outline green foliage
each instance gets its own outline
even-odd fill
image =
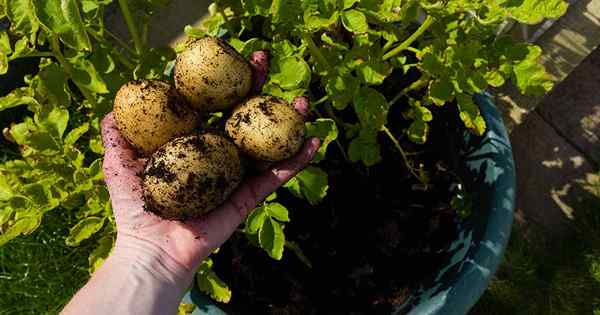
[[[308,135],[321,138],[322,144],[312,164],[286,184],[284,189],[314,205],[325,198],[329,186],[327,172],[316,164],[324,161],[333,142],[350,161],[372,166],[381,160],[380,135],[391,137],[412,172],[423,181],[427,175],[414,168],[387,127],[389,110],[405,95],[409,100],[402,115],[411,122],[403,133],[416,144],[427,143],[430,123],[435,119],[433,106],[456,106],[464,125],[477,134],[483,134],[487,126],[471,96],[512,81],[524,94],[543,94],[553,86],[548,75],[538,61],[542,52],[538,46],[514,42],[496,33],[498,26],[511,19],[530,24],[560,16],[566,9],[565,1],[406,0],[273,0],[217,0],[209,8],[211,15],[199,29],[186,26],[185,32],[193,39],[207,35],[225,37],[244,57],[259,49],[270,49],[270,74],[261,92],[291,100],[301,94],[321,101],[313,102],[312,113],[321,118],[307,124]],[[0,74],[10,71],[12,61],[26,57],[39,63],[38,72],[24,78],[25,85],[0,96],[0,111],[23,109],[28,114],[13,121],[9,129],[9,136],[19,148],[0,164],[0,246],[20,236],[35,233],[51,212],[71,214],[77,220],[69,221],[65,246],[92,246],[85,269],[93,272],[109,254],[115,239],[114,219],[101,168],[103,151],[99,127],[102,117],[111,110],[113,98],[119,87],[129,80],[142,78],[163,79],[165,67],[176,57],[172,48],[146,48],[147,24],[151,15],[166,4],[166,0],[132,0],[119,3],[133,39],[128,43],[104,29],[104,12],[112,0],[12,0],[1,2],[0,20],[10,23],[10,29],[0,31]],[[275,259],[281,259],[285,249],[290,249],[307,266],[312,265],[298,245],[285,237],[284,230],[292,215],[273,195],[248,216],[244,230],[249,240]],[[208,260],[199,269],[196,280],[200,288],[217,300],[227,302],[232,293],[212,270],[212,261]],[[384,94],[381,88],[394,73],[405,74],[416,69],[422,76],[395,96]],[[208,126],[220,118],[213,114]],[[422,15],[427,16],[420,25],[417,19]]]
[[[198,287],[201,291],[209,296],[216,301],[224,303],[228,303],[231,299],[232,293],[227,284],[220,279],[214,272],[212,269],[213,263],[212,259],[208,258],[204,261],[203,261],[196,274],[196,282]]]
[[[291,100],[294,96],[307,94],[307,84],[322,85],[326,94],[313,96],[327,98],[315,111],[325,110],[330,119],[337,113],[326,109],[330,106],[341,112],[352,102],[359,124],[358,132],[349,132],[350,142],[346,149],[351,161],[362,161],[367,167],[380,162],[378,135],[387,122],[386,117],[392,101],[368,86],[381,85],[396,68],[403,72],[416,67],[422,74],[421,83],[412,89],[426,88],[427,93],[419,99],[411,100],[420,105],[405,117],[414,121],[406,131],[410,139],[419,144],[426,143],[429,130],[429,123],[433,118],[430,111],[424,115],[417,112],[423,112],[432,104],[439,106],[455,104],[466,127],[479,135],[485,133],[485,122],[472,98],[474,94],[483,92],[490,86],[498,87],[509,81],[513,82],[522,93],[539,95],[547,92],[552,86],[549,76],[538,62],[542,50],[535,45],[519,43],[497,34],[496,30],[503,22],[513,19],[523,23],[535,24],[546,18],[556,18],[564,13],[567,6],[564,1],[502,1],[498,2],[457,0],[443,1],[244,1],[240,2],[218,1],[212,6],[213,15],[203,23],[207,34],[228,34],[233,45],[242,50],[242,44],[259,40],[264,47],[272,46],[272,72],[263,92]],[[416,31],[411,32],[411,25],[416,22],[419,12],[427,14],[427,18]],[[406,60],[412,55],[418,59],[416,64],[407,65]],[[251,39],[241,42],[237,37],[243,34]],[[253,24],[258,16],[261,20],[260,29]],[[272,43],[264,43],[265,39],[272,39]],[[406,95],[411,89],[402,91]]]
[[[114,243],[114,223],[108,192],[103,181],[102,168],[102,150],[99,132],[99,120],[112,108],[112,98],[121,84],[136,77],[160,78],[166,62],[175,58],[171,49],[150,49],[142,55],[134,54],[128,46],[119,47],[124,41],[114,41],[106,36],[103,19],[103,10],[110,0],[86,1],[64,0],[35,1],[25,0],[3,2],[6,7],[6,20],[10,21],[11,29],[0,32],[0,73],[10,71],[9,62],[24,57],[35,57],[40,71],[24,78],[25,86],[13,90],[0,97],[0,112],[25,105],[29,114],[12,123],[8,133],[19,149],[18,158],[3,160],[0,164],[0,246],[19,236],[31,234],[43,223],[49,211],[57,211],[71,214],[77,220],[68,224],[68,236],[62,240],[66,246],[93,246],[87,263],[77,264],[87,270],[94,271],[109,253]],[[152,6],[145,1],[132,10],[134,14],[147,16]],[[95,243],[85,242],[97,235]]]

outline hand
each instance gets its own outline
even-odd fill
[[[172,260],[173,264],[181,267],[178,273],[192,273],[209,254],[227,240],[252,209],[266,197],[304,168],[313,158],[320,144],[317,138],[308,140],[296,156],[288,160],[277,163],[267,168],[261,175],[246,179],[225,203],[205,216],[185,222],[164,220],[144,210],[141,174],[146,161],[137,157],[136,153],[118,131],[112,112],[102,120],[102,136],[105,149],[104,174],[110,195],[117,227],[117,239],[115,252],[122,253],[143,251],[153,255],[157,255],[162,259]],[[307,98],[296,98],[293,103],[296,109],[305,116],[308,110]],[[264,64],[267,58],[250,58],[255,72],[266,71]]]
[[[309,139],[298,154],[291,159],[268,166],[262,165],[265,170],[262,174],[245,180],[226,202],[211,212],[199,218],[183,222],[164,220],[144,210],[141,174],[147,161],[137,157],[136,153],[118,131],[112,113],[106,116],[102,122],[102,136],[105,149],[104,176],[110,194],[117,227],[117,238],[115,247],[110,255],[94,273],[86,285],[80,289],[63,310],[62,314],[165,314],[175,313],[183,295],[191,282],[198,266],[209,254],[226,241],[253,208],[271,193],[305,167],[312,159],[320,144],[318,139]],[[250,59],[254,72],[255,82],[264,82],[268,64],[265,52],[255,52]],[[309,108],[307,98],[296,98],[293,105],[304,116]],[[260,90],[260,84],[256,84],[255,92]]]

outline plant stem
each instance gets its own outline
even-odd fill
[[[389,107],[393,106],[401,97],[406,95],[408,92],[419,89],[420,88],[426,86],[429,81],[429,77],[425,75],[423,75],[423,76],[413,83],[399,92],[390,102],[389,100]]]
[[[73,82],[80,90],[84,97],[90,104],[95,105],[97,104],[95,97],[86,89],[80,86],[80,84],[73,80],[74,74],[74,70],[72,66],[66,59],[62,53],[60,46],[59,39],[57,35],[52,35],[50,39],[50,43],[53,54],[60,64],[64,69],[66,73]]]
[[[398,46],[385,54],[382,59],[385,61],[395,56],[401,52],[405,50],[414,42],[433,24],[434,20],[433,16],[427,16],[427,17],[417,30],[408,38]]]
[[[329,103],[324,106],[327,114],[330,118],[334,120],[336,124],[340,126],[344,129],[348,128],[347,127],[347,124],[338,118],[334,111],[333,110],[332,106]]]
[[[346,154],[345,150],[343,146],[339,140],[339,135],[334,141],[339,149],[342,156],[346,162],[349,162],[349,160]],[[319,117],[319,118],[323,118],[323,116],[316,108],[314,111]]]
[[[137,54],[135,50],[134,50],[122,39],[115,34],[105,29],[104,32],[106,32],[107,35],[113,39],[124,49],[129,53],[133,55],[135,55]]]
[[[9,60],[10,61],[23,58],[44,57],[54,57],[54,54],[51,52],[35,52],[37,53],[32,53],[27,55],[19,56],[15,58],[8,58]]]
[[[311,34],[302,34],[302,40],[303,38],[306,42],[311,53],[318,61],[320,63],[329,71],[331,68],[330,64],[328,62],[321,52],[319,48],[318,48],[310,35]]]
[[[384,125],[382,128],[382,130],[390,139],[393,143],[396,148],[400,153],[408,169],[412,174],[416,178],[424,184],[419,175],[415,172],[414,168],[411,163],[411,162],[408,158],[407,154],[403,149],[398,141],[393,135],[389,129]]]
[[[128,1],[126,0],[118,0],[121,10],[131,36],[132,37],[137,55],[141,55],[143,51],[143,45],[137,28],[134,23],[132,15],[129,8]]]
[[[326,95],[324,96],[320,99],[313,103],[313,106],[315,106],[319,105],[323,103],[329,99],[329,97],[330,96]]]

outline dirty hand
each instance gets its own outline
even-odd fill
[[[300,152],[293,158],[269,166],[260,175],[246,179],[225,203],[202,217],[184,222],[164,220],[144,210],[141,174],[147,160],[139,158],[117,129],[113,115],[109,113],[102,122],[102,137],[105,149],[104,176],[110,195],[117,228],[117,239],[113,251],[84,288],[80,290],[63,311],[63,315],[80,313],[81,309],[94,310],[93,314],[157,314],[172,313],[191,282],[196,269],[209,254],[225,242],[257,204],[303,169],[313,158],[320,144],[317,138],[307,140]],[[266,54],[257,51],[250,59],[255,72],[255,82],[264,82],[267,66]],[[296,109],[304,116],[308,110],[307,98],[296,98],[293,103]],[[112,298],[119,299],[107,303]],[[260,84],[254,87],[259,90]]]

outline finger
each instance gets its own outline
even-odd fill
[[[294,98],[292,104],[297,111],[302,115],[304,119],[306,119],[308,115],[309,109],[309,101],[307,97],[301,96],[299,96]]]
[[[254,86],[253,87],[253,91],[258,94],[261,91],[262,87],[266,81],[269,69],[268,52],[264,50],[256,51],[252,53],[249,59],[250,64],[252,68]]]
[[[135,152],[121,134],[116,126],[115,120],[113,114],[109,113],[103,120],[101,126],[102,137],[105,151],[103,166],[105,180],[112,198],[115,200],[124,199],[141,198],[142,194],[140,174],[143,169],[145,164],[145,160],[138,160]]]
[[[261,201],[307,166],[313,158],[320,145],[320,141],[316,138],[312,138],[306,142],[300,153],[291,159],[278,163],[266,172],[243,183],[227,202],[217,209],[205,216],[189,223],[193,228],[204,236],[202,239],[210,249],[216,248],[225,242],[246,217],[248,213],[256,207]]]

